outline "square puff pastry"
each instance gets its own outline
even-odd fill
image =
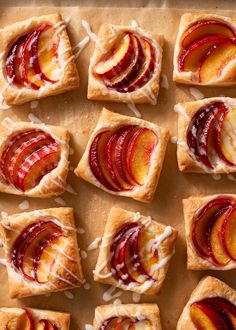
[[[213,81],[204,83],[196,81],[196,72],[183,72],[179,70],[178,60],[180,53],[182,49],[182,39],[186,30],[190,27],[196,22],[203,20],[217,20],[221,22],[226,23],[232,30],[236,31],[236,21],[228,17],[216,15],[216,14],[189,13],[188,13],[181,15],[179,28],[174,51],[174,63],[173,80],[178,83],[187,84],[198,85],[221,86],[230,86],[236,84],[235,69],[235,65],[236,61],[232,60],[230,65],[228,64],[226,69],[224,69],[224,74],[219,78]]]
[[[69,168],[69,163],[68,159],[69,155],[69,141],[70,137],[67,129],[61,127],[42,124],[36,124],[29,122],[21,122],[15,121],[13,122],[10,118],[6,117],[0,126],[0,160],[9,139],[13,136],[21,132],[33,129],[37,130],[41,130],[45,132],[51,136],[59,145],[61,149],[61,157],[59,161],[58,166],[53,170],[45,175],[41,180],[38,185],[31,189],[30,190],[22,191],[16,188],[13,185],[7,184],[0,173],[0,192],[32,197],[38,197],[43,198],[61,194],[65,191],[66,187],[66,180]]]
[[[236,292],[226,284],[218,279],[210,276],[207,276],[202,279],[192,293],[188,302],[184,309],[178,322],[176,330],[196,330],[195,326],[191,320],[190,315],[190,305],[194,302],[209,297],[221,297],[226,299],[235,305],[236,303]]]
[[[43,310],[28,308],[7,308],[3,307],[1,308],[0,309],[0,320],[2,329],[7,329],[10,324],[11,326],[9,329],[16,329],[14,328],[20,329],[21,323],[23,317],[26,312],[31,316],[34,323],[36,325],[38,321],[43,320],[51,321],[53,325],[55,324],[59,330],[69,330],[70,322],[70,314],[66,313],[56,312],[47,310]],[[14,325],[15,327],[12,326]]]
[[[73,55],[69,38],[66,31],[66,24],[64,23],[60,14],[54,14],[35,17],[7,26],[0,30],[0,67],[2,68],[0,71],[0,88],[1,88],[4,101],[7,105],[17,105],[25,103],[32,100],[39,99],[46,96],[59,94],[78,87],[79,85],[79,77]],[[49,23],[53,24],[60,39],[59,50],[59,59],[63,65],[64,64],[61,76],[59,76],[59,81],[55,83],[45,85],[38,90],[26,87],[24,88],[19,88],[15,85],[8,83],[6,75],[5,61],[13,41],[15,41],[18,36],[24,35],[38,26],[45,23]]]
[[[153,327],[148,327],[148,329],[153,330],[161,330],[160,312],[158,306],[155,304],[123,304],[117,305],[111,304],[109,305],[104,305],[96,307],[95,312],[95,316],[93,325],[95,330],[100,330],[103,322],[112,317],[125,317],[125,318],[129,317],[133,319],[137,318],[137,319],[141,321],[146,319],[151,321]]]
[[[200,100],[189,102],[180,103],[175,106],[175,110],[178,114],[178,132],[177,155],[178,167],[181,172],[204,173],[220,174],[225,173],[230,173],[235,172],[235,166],[230,166],[224,162],[219,160],[216,165],[213,169],[207,168],[199,162],[191,157],[189,153],[189,148],[187,144],[187,131],[192,119],[199,109],[215,101],[218,102],[222,102],[231,110],[236,108],[236,99],[231,98],[227,97],[214,97],[210,98],[207,98]]]
[[[101,283],[110,284],[122,289],[132,291],[140,294],[153,295],[157,294],[160,291],[168,270],[171,258],[174,253],[174,246],[177,236],[177,231],[173,228],[159,223],[153,220],[149,217],[142,216],[139,212],[136,213],[127,211],[121,208],[113,207],[110,212],[105,228],[97,262],[94,272],[94,280]],[[158,281],[147,280],[142,284],[135,282],[138,285],[127,285],[123,283],[119,283],[112,275],[112,272],[108,264],[110,260],[110,248],[116,234],[124,225],[132,222],[144,225],[147,232],[152,235],[157,242],[159,239],[158,250],[158,254],[160,257],[160,262],[161,266],[158,270]],[[153,275],[157,275],[156,270]]]
[[[115,113],[103,108],[101,115],[95,128],[89,140],[84,153],[75,171],[75,174],[81,177],[85,180],[106,191],[112,194],[122,196],[130,197],[136,200],[148,203],[152,201],[154,196],[155,191],[162,168],[167,144],[169,137],[169,133],[167,129],[158,126],[153,123],[136,118],[122,115]],[[89,164],[89,151],[92,143],[95,137],[98,133],[107,129],[116,129],[123,125],[137,125],[143,128],[151,129],[157,136],[157,145],[154,150],[151,157],[151,162],[148,175],[145,180],[144,184],[135,187],[129,191],[120,191],[116,192],[109,190],[97,180],[93,174]]]
[[[89,76],[87,98],[93,100],[104,100],[122,103],[134,103],[138,104],[147,103],[156,104],[156,101],[160,87],[159,83],[162,61],[162,49],[164,42],[163,36],[155,33],[150,34],[139,27],[125,26],[118,26],[110,24],[103,24],[100,28],[98,34],[98,41],[96,44],[93,56],[91,57],[89,69]],[[126,93],[121,93],[106,87],[102,80],[96,77],[93,73],[94,66],[98,63],[103,56],[109,52],[119,37],[126,31],[132,32],[153,41],[157,59],[155,65],[153,75],[148,83],[132,92]]]
[[[228,197],[236,200],[236,194],[222,194],[218,195],[213,195],[202,197],[192,197],[183,200],[183,207],[185,223],[185,230],[187,249],[187,268],[191,270],[206,270],[210,269],[215,270],[228,270],[236,268],[236,263],[232,260],[227,264],[223,266],[219,265],[215,265],[212,261],[211,263],[208,259],[202,257],[196,250],[193,244],[191,236],[192,235],[191,228],[192,230],[192,225],[194,221],[194,217],[198,211],[212,200],[216,199],[218,197]]]
[[[79,251],[77,243],[77,231],[75,227],[73,212],[72,208],[61,207],[41,210],[12,215],[1,219],[0,227],[6,260],[6,266],[8,274],[9,288],[10,298],[20,298],[30,296],[46,294],[47,293],[61,291],[70,288],[78,287],[84,282],[80,259]],[[25,228],[44,219],[51,221],[61,228],[63,236],[63,246],[57,250],[56,261],[50,273],[49,279],[43,283],[38,283],[38,281],[25,279],[21,273],[15,269],[11,259],[13,246],[17,238]]]

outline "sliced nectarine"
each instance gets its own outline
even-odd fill
[[[146,128],[141,128],[134,134],[128,145],[127,150],[127,168],[130,176],[134,179],[137,184],[143,184],[148,174],[151,160],[152,153],[157,144],[157,137],[155,133],[151,130]]]
[[[216,45],[212,46],[205,56],[205,57],[202,62],[200,68],[199,76],[200,82],[204,83],[205,82],[209,82],[213,80],[217,80],[221,75],[224,69],[230,61],[231,61],[236,58],[236,40],[226,39],[217,43]]]
[[[209,237],[210,251],[211,256],[215,262],[221,265],[226,265],[230,260],[229,256],[228,255],[225,250],[224,246],[221,239],[221,234],[222,226],[226,217],[227,217],[227,213],[231,212],[231,209],[227,209],[222,212],[219,215],[214,222],[211,229]]]
[[[236,233],[236,209],[235,207],[231,209],[231,213],[228,213],[227,216],[224,221],[221,232],[221,237],[225,248],[227,252],[231,259],[236,260],[236,239],[235,241]]]
[[[186,32],[184,34],[182,40],[182,46],[185,48],[197,40],[201,39],[207,36],[209,36],[213,34],[217,34],[228,38],[233,38],[235,34],[233,30],[230,26],[223,22],[214,20],[201,20],[203,21],[198,21],[188,28]]]
[[[153,327],[152,323],[148,320],[136,320],[138,321],[134,322],[133,323],[129,329],[130,330],[152,330],[153,328]]]
[[[196,327],[197,329],[204,330],[213,330],[226,329],[224,322],[218,314],[213,310],[207,306],[203,304],[196,302],[197,303],[193,303],[190,307],[190,316],[192,321]]]
[[[19,316],[14,317],[9,320],[5,329],[10,330],[34,330],[34,323],[31,314],[27,311],[25,309],[24,313]]]
[[[180,56],[179,61],[179,67],[180,71],[187,71],[196,72],[199,68],[200,64],[201,64],[204,57],[211,47],[222,40],[228,40],[218,35],[211,35],[199,40],[192,44],[187,48],[183,50]]]
[[[43,74],[42,78],[50,82],[56,82],[58,79],[58,71],[59,67],[58,56],[58,50],[59,40],[58,36],[55,32],[54,26],[48,25],[40,32],[37,43],[37,48],[34,55],[38,61],[39,69],[35,60],[34,64],[38,67],[34,67],[37,74]]]
[[[220,157],[230,165],[232,166],[236,165],[236,146],[235,142],[236,136],[235,132],[236,120],[236,108],[231,108],[226,115],[223,119],[224,119],[222,123],[221,128],[218,132],[219,138],[217,142],[218,142],[218,151],[220,151]]]
[[[133,51],[133,42],[130,33],[125,33],[127,34],[123,35],[110,52],[104,56],[102,58],[97,64],[94,69],[94,73],[102,78],[111,79],[113,78],[122,71],[124,70],[130,65],[132,57]]]

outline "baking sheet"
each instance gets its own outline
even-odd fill
[[[75,211],[76,224],[85,229],[85,234],[78,235],[79,246],[84,250],[97,237],[101,237],[110,208],[115,205],[133,211],[139,211],[143,214],[152,216],[155,220],[174,226],[179,232],[176,248],[176,252],[160,295],[152,297],[142,297],[141,302],[153,302],[159,305],[161,312],[162,325],[164,330],[173,330],[184,306],[188,299],[191,292],[202,276],[208,274],[216,276],[236,289],[236,282],[235,271],[220,272],[206,271],[186,271],[186,251],[184,235],[184,226],[181,199],[192,195],[235,192],[235,182],[229,180],[223,175],[218,182],[209,175],[178,173],[176,158],[176,144],[169,143],[162,172],[154,201],[150,204],[144,204],[127,198],[115,197],[98,189],[76,177],[71,171],[67,180],[77,192],[77,195],[66,193],[61,196],[68,206],[72,206]],[[173,110],[174,103],[193,100],[188,86],[175,86],[172,82],[172,61],[173,49],[178,27],[179,19],[184,10],[169,9],[127,8],[118,9],[108,8],[80,8],[76,7],[60,8],[22,8],[1,8],[0,15],[0,27],[36,15],[53,13],[59,11],[65,18],[71,16],[68,32],[73,46],[87,35],[81,24],[81,19],[86,19],[90,24],[93,31],[97,32],[101,23],[125,24],[129,25],[134,18],[140,26],[149,31],[155,31],[164,34],[165,38],[163,69],[162,73],[166,74],[170,85],[168,89],[161,88],[156,106],[146,105],[138,105],[142,118],[154,122],[169,129],[172,136],[176,136],[177,116]],[[47,124],[62,125],[68,128],[71,134],[71,144],[74,154],[70,156],[71,166],[76,166],[84,150],[88,139],[95,125],[103,106],[120,113],[128,115],[133,115],[126,105],[107,102],[88,101],[86,97],[88,64],[94,47],[93,41],[88,46],[81,54],[77,61],[79,73],[81,78],[81,85],[78,90],[40,100],[37,108],[32,110],[29,104],[0,112],[0,122],[6,117],[16,120],[28,120],[28,114],[32,113]],[[72,330],[78,329],[85,330],[85,324],[91,324],[94,316],[94,309],[97,305],[105,303],[102,297],[103,293],[109,286],[93,282],[92,274],[99,250],[88,252],[88,258],[81,261],[87,281],[92,287],[88,290],[82,288],[71,290],[75,298],[69,299],[62,293],[55,293],[50,296],[43,296],[14,300],[9,299],[5,267],[0,266],[0,306],[28,306],[38,308],[66,311],[72,314]],[[25,199],[5,194],[0,194],[0,211],[11,213],[23,212],[18,205]],[[222,95],[235,97],[235,87],[229,88],[217,88],[199,88],[206,97]],[[34,199],[26,198],[29,203],[29,210],[60,206],[53,199]],[[132,293],[124,292],[121,297],[123,303],[132,303]],[[219,14],[232,15],[232,11],[228,12],[219,11]]]

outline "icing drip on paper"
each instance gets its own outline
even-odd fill
[[[36,124],[43,124],[43,122],[36,116],[32,113],[29,113],[28,115],[28,119],[32,122]]]
[[[69,299],[73,300],[74,299],[74,295],[69,291],[67,291],[67,290],[63,292],[65,296]]]
[[[141,118],[141,114],[135,105],[135,103],[133,101],[131,94],[128,94],[130,99],[130,102],[127,103],[127,105],[131,111],[135,114],[136,117]]]
[[[54,199],[55,202],[60,205],[65,206],[66,206],[66,202],[60,197],[58,197]]]
[[[104,48],[99,40],[99,39],[96,34],[91,31],[91,28],[89,24],[86,20],[82,20],[82,24],[89,37],[96,43],[101,53],[105,53],[106,50]]]
[[[74,53],[75,51],[75,58],[78,58],[81,53],[87,45],[88,44],[90,40],[89,36],[86,36],[85,38],[76,45],[73,48]]]
[[[120,290],[119,290],[115,293],[114,293],[116,289],[116,287],[111,286],[108,290],[103,293],[103,300],[107,302],[113,299],[117,298],[121,296],[123,292]]]
[[[189,123],[191,119],[190,117],[186,112],[184,108],[179,104],[177,104],[174,106],[174,110],[177,114],[178,113],[184,116],[185,120],[186,119]]]
[[[166,88],[164,89],[169,89],[169,82],[167,77],[166,74],[162,74],[161,77],[161,87]]]
[[[27,200],[22,201],[19,205],[19,208],[22,210],[27,210],[29,207],[29,201]]]
[[[197,88],[191,87],[189,88],[190,94],[196,99],[194,100],[199,100],[204,98],[205,97],[203,93],[199,90]]]
[[[87,247],[87,251],[91,251],[97,249],[99,247],[99,243],[100,243],[102,239],[99,237],[98,237]]]
[[[133,302],[138,303],[140,302],[141,296],[141,295],[135,292],[132,293],[132,298]]]

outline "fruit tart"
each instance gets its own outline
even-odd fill
[[[119,305],[108,305],[98,306],[95,310],[94,326],[94,330],[110,330],[117,329],[124,330],[122,329],[137,330],[161,330],[160,314],[158,306],[155,304],[121,304]]]
[[[66,180],[69,164],[68,160],[69,152],[69,132],[64,128],[42,124],[36,124],[28,122],[8,121],[7,117],[2,123],[0,130],[0,137],[1,141],[0,150],[0,190],[1,192],[34,197],[49,197],[54,195],[58,195],[64,192],[66,188]]]
[[[98,187],[112,194],[129,197],[144,202],[152,202],[162,166],[169,134],[167,130],[149,122],[136,118],[124,116],[116,113],[113,113],[104,108],[97,124],[90,138],[83,156],[75,170],[75,174]]]
[[[77,243],[77,231],[74,222],[73,209],[62,207],[58,208],[39,210],[14,215],[1,219],[1,236],[3,243],[6,261],[6,266],[8,274],[10,298],[17,298],[44,294],[46,293],[59,291],[80,286],[84,281],[80,262],[80,258]]]
[[[236,329],[236,292],[223,282],[213,277],[208,276],[202,279],[191,295],[190,299],[184,309],[177,326],[177,330],[232,330]]]
[[[202,14],[192,13],[190,14],[185,14],[181,17],[179,30],[176,42],[174,54],[174,72],[173,77],[174,81],[180,83],[198,85],[221,86],[236,85],[236,29],[235,20],[225,17],[212,14]]]
[[[205,269],[223,270],[236,269],[236,247],[235,243],[236,221],[236,195],[231,194],[221,195],[217,195],[202,197],[193,197],[183,200],[187,247],[187,261],[188,269],[200,270]]]
[[[228,173],[236,171],[236,156],[235,131],[234,129],[236,121],[236,99],[232,99],[227,97],[216,97],[192,102],[182,103],[175,106],[178,113],[178,133],[177,152],[178,164],[180,171],[203,173]]]
[[[0,310],[0,315],[1,329],[12,330],[69,330],[70,322],[70,314],[64,313],[45,310],[41,310],[23,307],[24,308],[6,308],[2,307]]]
[[[43,16],[35,17],[7,26],[0,30],[0,37],[1,41],[0,46],[0,85],[4,102],[8,105],[15,105],[22,104],[29,101],[50,95],[57,94],[70,90],[79,86],[79,78],[69,38],[66,31],[66,25],[60,14],[52,14]]]
[[[153,295],[157,294],[160,290],[167,273],[170,261],[174,253],[174,246],[177,235],[177,231],[171,227],[163,225],[154,221],[149,217],[142,216],[139,212],[135,213],[119,208],[113,207],[110,212],[106,225],[100,248],[99,256],[96,267],[94,271],[94,281],[113,285],[124,290],[129,290],[140,294]]]
[[[91,59],[89,68],[88,99],[99,100],[104,100],[128,103],[147,103],[156,104],[156,101],[159,89],[159,81],[161,69],[163,39],[163,35],[151,34],[138,27],[126,26],[118,26],[111,24],[103,24],[99,31],[94,53]]]

